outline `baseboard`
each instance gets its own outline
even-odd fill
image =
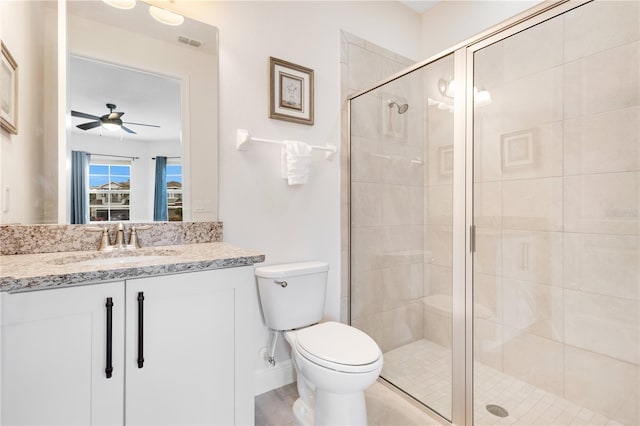
[[[278,362],[274,367],[269,367],[258,370],[255,373],[255,381],[254,394],[258,395],[294,382],[295,380],[295,369],[290,359],[282,362]]]

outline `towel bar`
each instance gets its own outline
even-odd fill
[[[257,142],[274,144],[279,145],[283,145],[286,143],[283,141],[273,140],[253,137],[249,134],[248,130],[242,129],[237,129],[237,135],[236,148],[240,151],[247,151],[249,142]],[[332,145],[319,146],[315,145],[308,145],[314,150],[326,151],[325,158],[331,161],[337,152],[337,147]]]

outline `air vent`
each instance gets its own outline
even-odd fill
[[[183,36],[178,36],[178,41],[181,43],[189,45],[198,48],[202,46],[204,44],[200,41],[196,40]]]

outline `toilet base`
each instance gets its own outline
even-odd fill
[[[332,426],[334,425],[367,426],[367,416],[364,392],[358,392],[346,394],[342,394],[332,393],[316,388],[315,426]]]

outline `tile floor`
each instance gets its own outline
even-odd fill
[[[491,425],[544,426],[576,425],[591,426],[601,425],[610,426],[622,426],[621,424],[555,395],[482,364],[475,363],[475,426]],[[383,377],[407,391],[449,419],[451,408],[451,361],[450,350],[427,340],[423,339],[385,353]],[[369,425],[392,426],[438,426],[439,422],[383,384],[375,383],[365,392]],[[256,397],[256,426],[293,426],[294,422],[291,407],[298,396],[296,387],[294,383]],[[508,410],[508,417],[499,417],[489,413],[485,408],[487,404],[496,404]]]
[[[440,426],[440,423],[381,383],[374,383],[365,393],[369,426]],[[298,395],[295,383],[294,383],[263,394],[256,397],[255,410],[255,426],[291,426],[295,425],[291,408]]]
[[[621,426],[621,424],[573,403],[568,400],[519,380],[480,363],[475,363],[475,395],[474,425],[591,425]],[[423,339],[384,353],[384,366],[382,376],[399,387],[405,390],[447,418],[451,417],[451,355],[450,350],[428,340]],[[507,417],[498,417],[488,412],[485,408],[487,404],[496,404],[506,409],[509,413]]]

